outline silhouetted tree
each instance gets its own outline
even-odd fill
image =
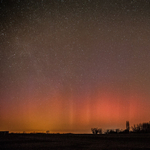
[[[133,132],[139,133],[140,132],[147,132],[145,133],[150,132],[150,123],[145,123],[141,124],[142,123],[135,125],[131,127]]]
[[[142,126],[142,130],[145,132],[150,132],[150,123],[143,123]]]
[[[95,134],[102,134],[102,129],[95,128],[91,128],[92,133]]]
[[[102,129],[98,129],[98,133],[101,134],[102,134]]]
[[[136,126],[135,125],[131,127],[133,132],[136,132]]]
[[[49,134],[49,130],[48,131],[47,129],[46,134]]]

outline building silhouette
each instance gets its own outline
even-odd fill
[[[130,130],[130,126],[129,121],[126,121],[126,130],[129,131]]]

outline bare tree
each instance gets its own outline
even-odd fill
[[[101,134],[102,134],[102,129],[98,129],[98,133]]]
[[[95,128],[91,128],[92,133],[95,134],[102,134],[102,129]]]

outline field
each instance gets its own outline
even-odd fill
[[[85,150],[97,150],[95,149],[104,150],[110,149],[113,150],[119,150],[117,149],[126,150],[133,150],[137,149],[139,150],[146,149],[150,149],[150,135],[148,134],[128,134],[122,135],[124,134],[112,135],[102,135],[82,134],[8,134],[10,135],[0,136],[0,150],[51,150],[78,150],[76,149]]]

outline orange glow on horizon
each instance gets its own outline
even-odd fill
[[[9,108],[7,108],[7,113],[1,117],[3,118],[2,129],[7,130],[7,129],[11,130],[30,131],[44,131],[48,130],[52,132],[55,131],[68,132],[88,130],[92,127],[100,127],[104,129],[109,128],[125,128],[125,124],[126,120],[130,121],[132,125],[138,123],[145,121],[149,121],[149,117],[150,116],[146,115],[149,108],[149,104],[147,102],[143,103],[143,100],[147,98],[140,94],[130,94],[130,96],[122,97],[124,96],[111,92],[110,91],[108,96],[105,91],[104,93],[99,95],[94,96],[94,100],[88,96],[85,96],[79,99],[80,103],[75,103],[75,98],[72,96],[69,102],[66,101],[66,97],[59,94],[56,94],[53,98],[43,97],[44,104],[40,101],[36,100],[32,101],[28,100],[28,102],[26,105],[21,103],[17,105],[14,105]],[[4,108],[3,111],[6,111]],[[11,124],[8,123],[11,122]]]

